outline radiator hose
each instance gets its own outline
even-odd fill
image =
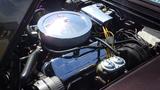
[[[28,78],[31,74],[34,68],[32,67],[35,67],[36,64],[39,56],[40,54],[41,47],[38,46],[35,51],[32,52],[29,57],[26,63],[26,65],[25,65],[23,70],[21,74],[21,78],[22,82],[23,82],[28,79]]]

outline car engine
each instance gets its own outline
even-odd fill
[[[155,56],[159,55],[159,45],[160,39],[155,39],[158,41],[149,41],[145,38],[144,31],[152,28],[150,28],[132,20],[124,18],[123,14],[117,9],[111,7],[102,2],[86,0],[70,0],[62,1],[54,5],[50,4],[51,0],[42,0],[40,4],[37,7],[30,21],[21,35],[20,40],[14,50],[14,57],[20,62],[19,66],[19,72],[13,72],[17,73],[17,78],[15,74],[15,76],[11,76],[12,71],[9,70],[0,76],[3,76],[0,82],[3,83],[1,89],[12,90],[11,86],[18,82],[19,82],[19,90],[98,90],[104,86],[109,85],[117,80],[122,77],[123,77],[137,68],[141,65],[151,60]]]

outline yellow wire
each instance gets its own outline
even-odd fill
[[[105,39],[108,37],[107,33],[104,27],[102,27],[104,33]],[[108,58],[108,50],[106,48],[106,55]]]
[[[104,34],[106,40],[108,36],[109,38],[109,36],[106,29],[104,28],[106,27],[102,27]],[[108,59],[110,56],[109,51],[106,47],[106,55]]]
[[[105,39],[106,39],[111,36],[115,36],[114,35],[112,32],[107,29],[107,27],[102,27],[104,33]],[[112,56],[112,55],[109,49],[107,47],[106,49],[106,53],[108,58]],[[113,43],[112,46],[113,47],[114,47]]]
[[[113,36],[115,35],[110,31],[109,31],[107,27],[105,27],[106,32],[110,34],[107,35],[111,34]]]
[[[115,36],[114,35],[111,31],[108,31],[109,34],[111,34],[111,36]]]
[[[103,29],[104,35],[106,39],[108,36],[108,35],[104,27],[102,27]]]
[[[107,47],[108,54],[108,58],[111,57],[111,53],[109,49]],[[108,37],[110,37],[109,31],[106,26],[105,29],[107,33]]]
[[[106,29],[108,31],[109,37],[110,35],[114,37],[114,34],[110,31],[107,29],[107,26]],[[109,53],[110,58],[112,55],[113,54],[109,51],[111,50],[108,51]],[[114,45],[112,44],[113,49],[114,47]]]

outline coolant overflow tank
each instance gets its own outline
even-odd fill
[[[41,33],[40,38],[41,36],[41,42],[46,46],[49,48],[55,49],[56,48],[62,49],[66,49],[74,47],[83,43],[90,37],[90,31],[92,27],[92,23],[90,19],[85,15],[79,12],[67,11],[56,11],[58,12],[54,12],[47,14],[40,18],[40,20],[38,22],[38,28]]]

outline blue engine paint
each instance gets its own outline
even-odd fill
[[[86,53],[86,54],[80,57],[74,58],[63,58],[63,56],[70,56],[74,54],[72,53],[71,53],[64,55],[61,57],[55,58],[50,61],[51,64],[50,64],[56,76],[58,76],[61,80],[65,81],[66,80],[74,75],[75,75],[85,68],[96,64],[98,60],[98,53],[96,49],[94,52],[93,49],[82,49],[81,51],[80,49],[80,54],[82,54],[89,51],[93,51],[93,52]],[[100,56],[102,59],[105,58],[105,54],[106,56],[105,50],[102,49],[100,52]]]
[[[93,49],[85,48],[86,49],[82,49],[78,52],[80,53],[78,54],[83,56],[72,56],[74,55],[73,52],[63,55],[60,57],[54,58],[50,60],[51,61],[45,63],[42,69],[42,70],[45,74],[45,72],[48,66],[52,68],[49,69],[53,69],[50,71],[54,71],[53,74],[54,74],[60,78],[60,79],[64,81],[73,76],[77,74],[81,71],[92,65],[95,65],[97,63],[98,59],[98,51]],[[104,59],[106,57],[106,53],[105,49],[101,49],[100,52],[100,59]],[[91,46],[97,46],[97,44],[99,43],[95,42],[91,44],[89,45]],[[69,57],[70,58],[65,58],[65,57]],[[84,55],[82,55],[83,53]]]

